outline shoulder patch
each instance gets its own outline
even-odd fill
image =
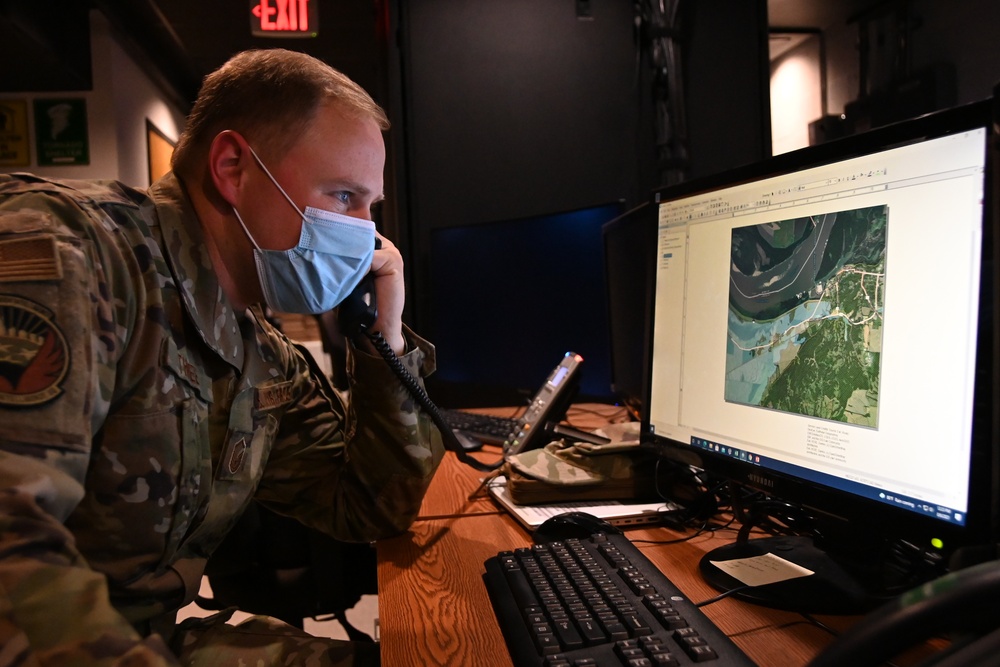
[[[0,282],[11,282],[35,280],[56,280],[62,278],[62,270],[55,237],[51,235],[17,237],[0,241]]]
[[[0,295],[0,406],[13,407],[31,407],[48,403],[60,395],[69,370],[70,358],[68,346],[63,334],[55,323],[52,312],[34,301],[9,295]]]

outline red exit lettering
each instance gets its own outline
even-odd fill
[[[251,21],[252,35],[257,36],[277,37],[284,36],[315,36],[317,32],[316,7],[316,0],[250,0]]]

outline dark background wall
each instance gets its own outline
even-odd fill
[[[634,28],[631,3],[609,0],[592,2],[593,20],[579,20],[572,2],[524,0],[490,4],[475,0],[430,0],[402,3],[400,15],[402,46],[408,211],[406,224],[412,240],[410,303],[414,321],[423,331],[434,296],[429,290],[429,235],[432,228],[497,221],[570,209],[625,198],[635,201],[649,186],[650,128],[641,128],[644,92],[640,83],[640,47]]]
[[[508,0],[500,4],[475,0],[423,0],[396,4],[400,34],[397,120],[402,117],[405,135],[401,145],[402,225],[409,235],[412,321],[423,328],[432,295],[427,290],[427,245],[430,231],[437,227],[483,223],[571,209],[616,200],[632,206],[647,200],[662,178],[657,164],[654,95],[648,38],[637,26],[635,5],[619,0],[595,0],[580,4],[565,0]],[[690,174],[706,173],[761,158],[767,152],[766,3],[755,0],[701,0],[687,4],[680,19],[687,35],[682,48],[688,107]],[[590,16],[580,18],[575,8],[586,4]]]
[[[767,53],[768,49],[767,2],[731,0],[699,0],[682,6],[682,28],[685,34],[681,41],[684,78],[684,96],[687,119],[689,155],[685,171],[686,178],[704,176],[770,156],[770,127]]]
[[[576,209],[621,200],[627,209],[648,201],[667,173],[697,176],[759,159],[768,152],[766,3],[762,0],[701,0],[685,4],[671,24],[684,32],[671,33],[684,82],[668,92],[683,96],[687,112],[683,118],[665,118],[664,90],[658,86],[653,39],[658,36],[639,4],[617,0],[508,0],[498,3],[475,0],[402,0],[394,7],[399,28],[398,61],[394,118],[402,123],[402,140],[395,145],[399,223],[408,266],[408,321],[432,340],[447,342],[456,338],[436,329],[454,325],[455,318],[442,316],[441,308],[458,308],[432,279],[431,270],[442,257],[432,257],[430,242],[434,229],[491,223]],[[524,349],[543,346],[538,330],[558,328],[558,323],[539,321],[537,298],[553,302],[549,319],[559,319],[560,294],[547,293],[557,277],[545,277],[545,264],[534,260],[525,269],[539,275],[535,292],[523,294],[532,321],[524,321],[514,307],[498,313],[488,332]],[[504,354],[500,364],[524,364],[522,395],[542,382],[546,368],[525,354]],[[680,128],[683,159],[666,170],[657,142]],[[469,282],[481,281],[481,289],[471,290],[486,300],[503,289],[486,278],[469,275]],[[592,326],[607,327],[604,303],[594,297]],[[440,364],[471,351],[440,348]],[[465,336],[473,346],[484,323],[476,321]],[[589,269],[599,277],[603,269],[599,260]],[[529,262],[514,254],[509,263]],[[444,400],[444,386],[437,385],[437,396]],[[645,249],[636,248],[637,264]]]
[[[405,41],[406,124],[411,172],[410,184],[416,223],[478,222],[557,210],[632,194],[640,188],[637,156],[640,94],[635,75],[637,46],[633,28],[631,3],[601,0],[592,3],[593,19],[581,20],[575,15],[573,3],[531,0],[487,4],[478,0],[426,0],[408,3],[400,22]]]

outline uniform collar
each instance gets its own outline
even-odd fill
[[[202,228],[191,203],[175,175],[171,172],[152,185],[148,191],[163,231],[164,253],[175,277],[177,286],[189,315],[206,344],[224,360],[238,369],[243,367],[244,345],[237,314],[218,281],[208,253]]]

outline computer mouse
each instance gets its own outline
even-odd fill
[[[618,529],[603,519],[588,513],[580,511],[570,511],[552,517],[546,520],[533,531],[533,541],[537,544],[566,540],[572,538],[585,538],[597,533],[621,533]]]

